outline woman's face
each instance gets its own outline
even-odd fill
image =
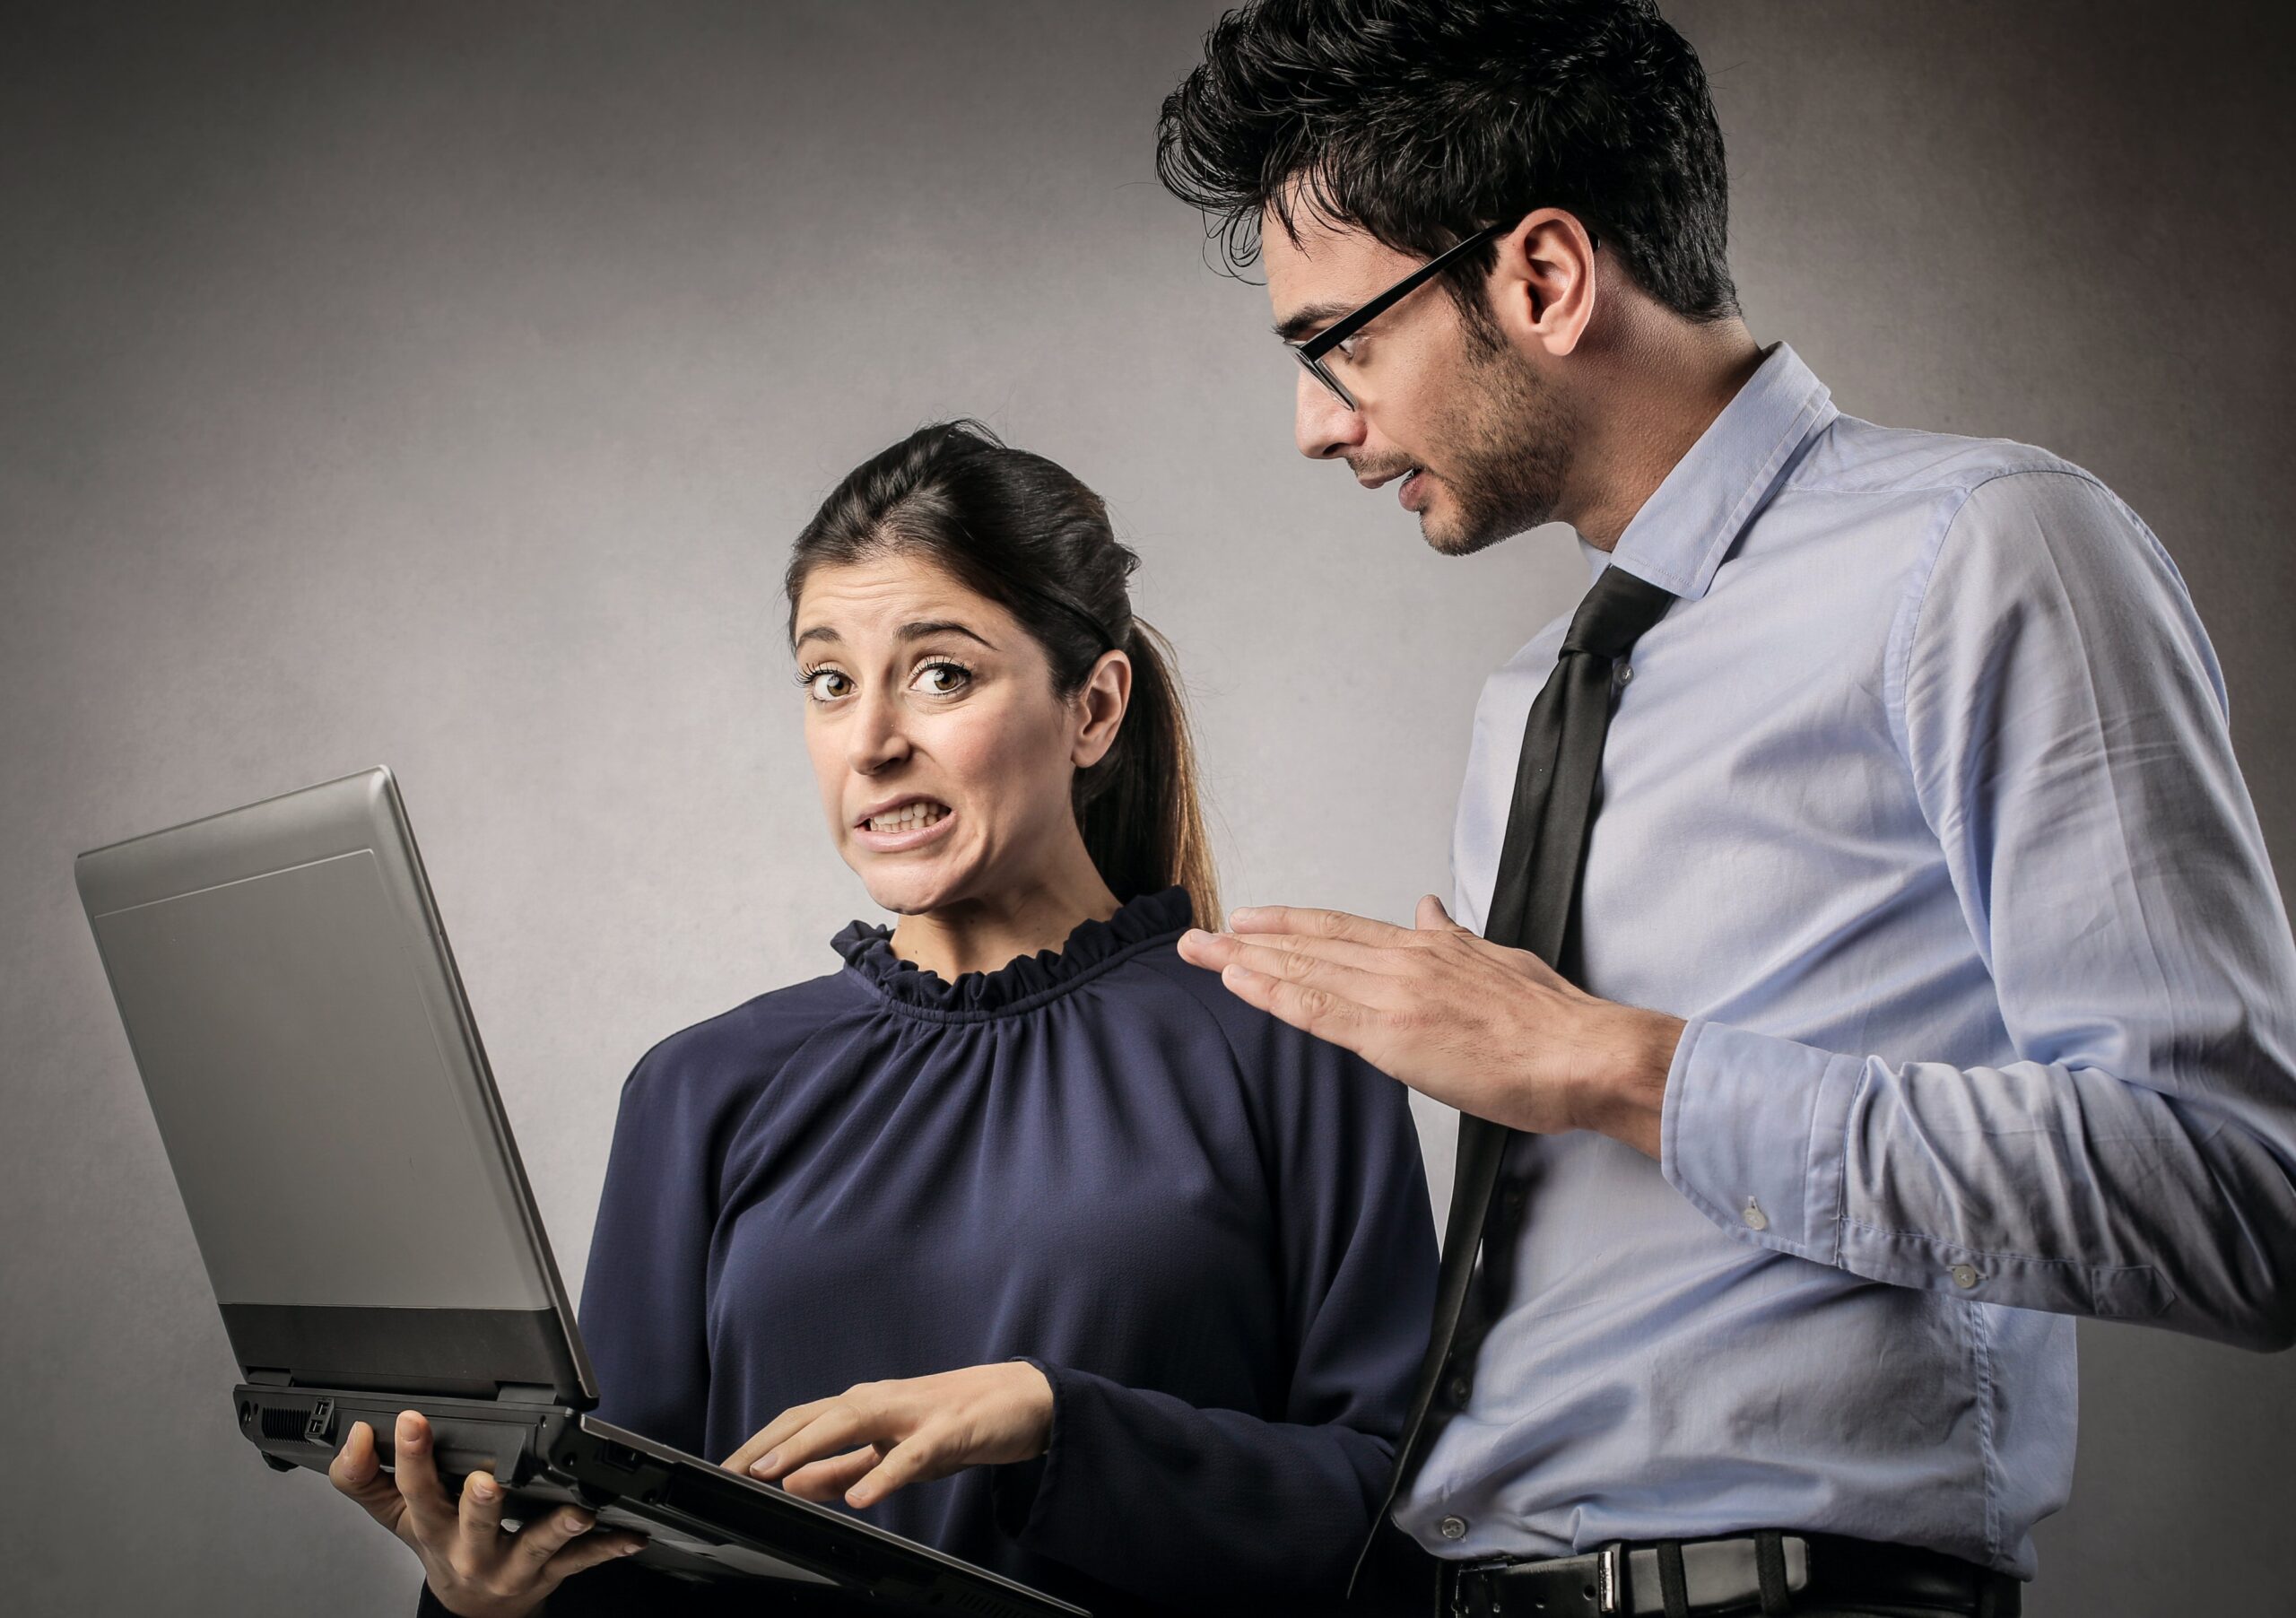
[[[916,914],[1026,889],[1041,868],[1081,844],[1069,797],[1074,771],[1103,757],[1121,719],[1121,695],[1110,718],[1103,702],[1057,700],[1046,653],[1011,613],[924,559],[895,554],[867,561],[816,567],[804,578],[796,609],[795,650],[805,700],[807,744],[833,839],[880,908],[899,914]]]

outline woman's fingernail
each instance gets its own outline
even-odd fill
[[[396,1442],[405,1445],[415,1445],[421,1442],[419,1423],[412,1414],[402,1414],[396,1422],[395,1431]]]
[[[639,1544],[624,1544],[617,1548],[616,1554],[622,1556],[628,1556],[635,1553],[644,1547]]]
[[[750,1470],[752,1474],[761,1476],[768,1474],[777,1466],[779,1459],[778,1450],[767,1454],[752,1464]]]
[[[491,1501],[495,1497],[497,1491],[492,1482],[483,1475],[474,1475],[472,1481],[471,1487],[474,1496],[480,1501]]]

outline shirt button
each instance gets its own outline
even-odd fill
[[[1616,670],[1616,678],[1621,684],[1630,683],[1633,676],[1634,671],[1631,664],[1621,664]]]
[[[1770,1223],[1769,1217],[1760,1206],[1755,1198],[1749,1196],[1742,1214],[1743,1222],[1750,1229],[1758,1232],[1766,1231]]]
[[[1979,1272],[1971,1266],[1965,1264],[1958,1264],[1952,1266],[1948,1272],[1951,1278],[1957,1286],[1966,1290],[1975,1288],[1979,1278]]]
[[[1470,1380],[1464,1375],[1457,1375],[1450,1379],[1447,1387],[1447,1394],[1453,1405],[1465,1407],[1471,1391]]]
[[[1442,1518],[1438,1525],[1438,1532],[1446,1541],[1457,1541],[1464,1537],[1467,1530],[1467,1525],[1464,1519],[1453,1516]]]

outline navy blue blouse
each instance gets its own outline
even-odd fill
[[[947,981],[894,956],[888,929],[855,922],[834,939],[843,970],[769,994],[671,1037],[645,1056],[625,1085],[580,1310],[609,1420],[711,1459],[727,1455],[785,1408],[873,1381],[1025,1357],[1044,1369],[1056,1396],[1049,1448],[1040,1459],[912,1485],[864,1514],[872,1522],[1107,1613],[1147,1605],[1331,1607],[1374,1509],[1424,1339],[1437,1260],[1428,1197],[1404,1089],[1352,1056],[1248,1007],[1175,952],[1189,903],[1177,887],[1076,927],[1063,948]]]

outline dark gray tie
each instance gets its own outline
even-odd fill
[[[1526,950],[1561,970],[1572,936],[1587,832],[1596,809],[1603,748],[1612,709],[1615,665],[1675,600],[1674,595],[1614,567],[1606,568],[1577,608],[1551,675],[1529,710],[1519,755],[1514,793],[1483,935],[1490,941]],[[1374,1539],[1442,1423],[1430,1419],[1440,1402],[1445,1416],[1465,1404],[1480,1329],[1462,1336],[1460,1320],[1485,1240],[1493,1195],[1509,1145],[1518,1130],[1463,1114],[1431,1334],[1383,1500],[1371,1527]]]

